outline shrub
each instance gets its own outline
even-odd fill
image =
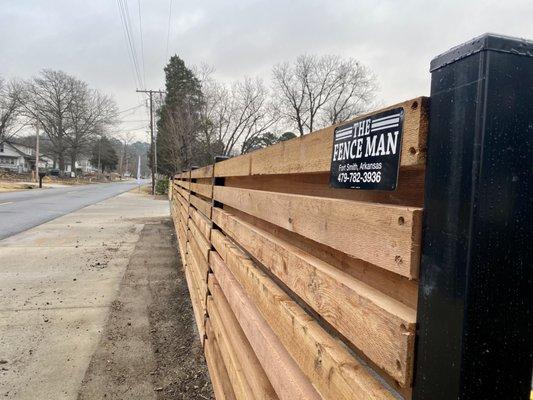
[[[168,194],[169,182],[169,180],[165,178],[166,179],[161,179],[156,182],[156,186],[155,188],[156,194],[165,195],[163,194]]]

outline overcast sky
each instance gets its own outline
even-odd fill
[[[216,0],[123,0],[128,6],[136,49],[146,88],[155,89],[164,87],[162,68],[167,58],[167,35],[169,35],[168,55],[178,54],[190,65],[206,63],[216,68],[216,78],[227,81],[258,75],[268,81],[272,66],[280,61],[291,60],[301,53],[338,54],[355,57],[372,69],[377,76],[380,88],[378,97],[385,105],[429,93],[429,62],[433,57],[455,45],[486,32],[493,32],[533,39],[533,0],[499,1],[442,1],[404,0],[400,1],[354,0],[244,0],[238,1]],[[144,97],[135,93],[136,84],[116,0],[0,0],[0,76],[28,78],[45,68],[61,69],[86,81],[96,88],[113,96],[122,110],[139,105]],[[137,132],[137,138],[145,138],[146,110],[138,109],[120,114],[125,121],[121,128]],[[139,4],[144,48],[142,57],[139,24]],[[172,9],[169,28],[169,13],[170,5]]]

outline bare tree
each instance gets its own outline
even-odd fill
[[[220,138],[221,126],[221,121],[226,119],[227,110],[229,96],[228,91],[224,85],[215,80],[212,76],[214,68],[207,65],[202,65],[196,73],[199,78],[204,99],[201,110],[201,119],[200,128],[198,132],[198,139],[203,163],[208,163],[212,162],[215,156],[224,154],[224,144]]]
[[[19,82],[13,81],[7,82],[0,78],[0,142],[9,139],[18,133],[25,125],[21,120],[21,98],[22,86]]]
[[[25,89],[21,96],[21,103],[24,109],[24,113],[33,120],[40,125],[50,139],[53,147],[53,152],[58,161],[60,171],[65,171],[65,158],[68,147],[66,137],[69,127],[68,112],[75,98],[76,79],[61,71],[47,70],[43,70],[39,76],[34,78],[25,84]]]
[[[274,95],[276,100],[276,107],[279,114],[289,121],[289,123],[295,125],[300,135],[304,135],[308,117],[308,107],[304,80],[300,78],[296,72],[296,68],[286,62],[276,65],[273,69]]]
[[[218,87],[213,106],[210,117],[217,140],[224,144],[223,151],[224,155],[232,155],[242,148],[238,148],[255,136],[258,136],[270,129],[279,119],[270,104],[268,91],[261,80],[247,78],[242,81],[234,83],[229,90],[222,86]]]
[[[277,101],[277,110],[289,123],[295,126],[301,136],[318,128],[320,124],[337,123],[352,117],[366,108],[372,100],[376,90],[375,79],[368,69],[360,65],[355,59],[345,59],[336,55],[315,56],[311,55],[300,55],[293,64],[285,63],[276,65],[273,69],[273,80],[274,94]]]
[[[114,124],[117,116],[117,108],[115,102],[107,96],[103,95],[95,90],[91,90],[85,82],[80,81],[76,81],[74,87],[73,98],[70,105],[67,110],[66,117],[68,129],[66,130],[64,138],[67,145],[71,163],[71,171],[75,173],[75,164],[81,154],[90,152],[91,146],[96,139],[98,134],[105,131],[107,127]]]
[[[340,61],[337,71],[339,78],[339,83],[337,89],[330,98],[328,102],[325,103],[321,119],[322,125],[332,125],[340,123],[349,119],[368,110],[374,105],[375,97],[378,88],[374,74],[366,67],[362,65],[353,59],[348,59]]]

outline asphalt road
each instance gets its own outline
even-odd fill
[[[38,189],[14,192],[0,193],[0,240],[21,232],[33,227],[89,205],[117,195],[132,189],[138,186],[134,180],[129,182],[109,183],[84,185],[56,188]]]

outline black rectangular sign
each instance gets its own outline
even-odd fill
[[[348,188],[368,190],[395,190],[397,185],[399,166],[400,161],[404,113],[403,108],[397,108],[367,117],[336,128],[334,133],[332,158],[330,173],[330,186],[338,188]]]

